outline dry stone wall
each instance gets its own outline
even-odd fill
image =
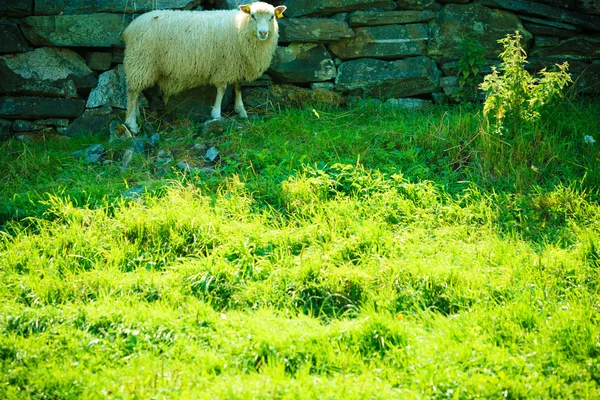
[[[270,68],[262,78],[245,86],[245,96],[249,107],[285,106],[290,93],[296,91],[308,99],[310,90],[331,91],[336,95],[390,99],[388,104],[421,106],[432,101],[445,101],[456,92],[464,35],[475,35],[482,45],[486,62],[483,73],[496,63],[501,48],[497,40],[516,30],[520,31],[530,57],[528,67],[534,71],[568,60],[577,90],[584,94],[600,94],[600,1],[594,0],[395,0],[283,0],[270,3],[288,6],[285,18],[280,20],[280,43]],[[123,29],[139,14],[155,9],[201,10],[206,9],[233,9],[245,1],[235,0],[0,0],[0,136],[62,134],[72,136],[106,132],[112,121],[121,118],[126,105],[123,60]],[[197,119],[207,119],[215,93],[214,88],[195,88],[170,99],[168,112]],[[156,90],[149,90],[143,103],[148,110],[164,113],[165,109]],[[229,91],[225,101],[230,104],[232,95]]]

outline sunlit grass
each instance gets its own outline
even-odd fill
[[[218,146],[222,157],[212,171],[186,175],[174,167],[157,168],[154,152],[137,156],[124,172],[117,163],[87,165],[70,154],[103,138],[40,144],[1,142],[0,272],[0,398],[526,398],[597,398],[600,373],[599,287],[600,242],[597,182],[598,151],[581,140],[600,122],[599,106],[592,102],[549,114],[526,158],[515,154],[515,144],[483,136],[480,115],[474,107],[408,112],[366,106],[337,111],[287,110],[247,124],[244,130],[208,138],[192,137],[193,129],[162,132],[161,147],[183,155],[194,142]],[[131,188],[141,188],[139,197],[126,195]]]

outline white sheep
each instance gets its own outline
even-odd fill
[[[233,84],[235,91],[235,110],[241,118],[247,118],[247,113],[242,102],[241,85],[243,81],[253,81],[263,74],[270,64],[278,42],[278,24],[273,17],[282,17],[286,6],[277,7],[261,2],[238,6],[240,10],[222,11],[173,11],[163,10],[146,13],[133,21],[124,32],[125,48],[124,65],[127,84],[127,111],[126,124],[134,134],[140,130],[137,124],[139,96],[143,90],[157,84],[162,92],[165,104],[169,97],[186,89],[202,85],[213,85],[217,87],[216,99],[211,112],[212,119],[221,118],[221,105],[227,84]]]

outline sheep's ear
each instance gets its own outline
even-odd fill
[[[283,17],[283,13],[286,9],[288,7],[284,6],[279,6],[275,8],[275,16],[276,14],[277,18],[281,18]]]
[[[245,4],[247,5],[240,5],[239,8],[242,11],[247,14],[251,14],[251,5],[249,4]]]

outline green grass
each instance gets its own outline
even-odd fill
[[[0,398],[245,398],[453,398],[598,398],[600,394],[600,226],[598,148],[584,143],[583,135],[598,136],[600,102],[581,103],[564,103],[547,113],[538,129],[521,138],[498,138],[482,133],[483,120],[477,107],[457,107],[408,112],[367,106],[338,110],[286,110],[246,124],[244,128],[213,137],[195,137],[196,126],[164,130],[159,148],[171,150],[180,159],[198,163],[188,148],[196,142],[219,147],[221,158],[212,171],[188,174],[156,162],[156,151],[136,156],[125,172],[115,163],[87,165],[70,154],[100,141],[109,148],[107,157],[118,161],[124,146],[113,147],[100,137],[31,144],[6,140],[0,148]],[[141,196],[130,196],[128,191],[140,188]]]

